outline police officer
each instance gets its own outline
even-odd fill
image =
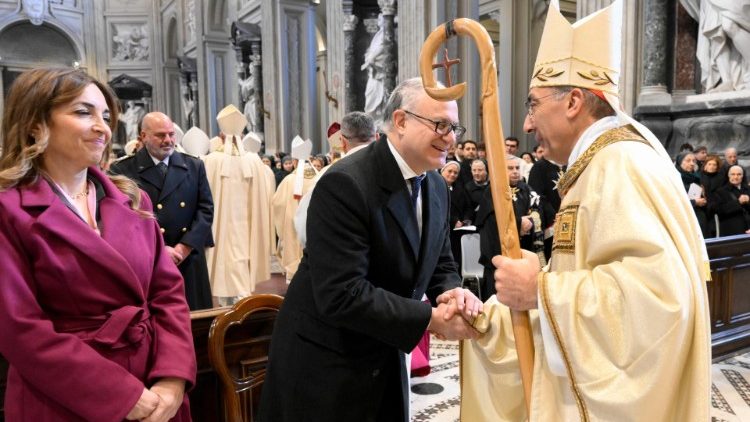
[[[214,246],[211,228],[213,217],[213,202],[203,162],[197,158],[175,151],[176,142],[174,124],[168,116],[160,112],[152,112],[145,115],[141,123],[140,137],[144,147],[134,155],[115,162],[110,169],[112,173],[124,175],[134,180],[150,197],[155,215],[160,225],[168,253],[179,269],[185,280],[186,297],[191,310],[211,308],[212,301],[204,248]]]

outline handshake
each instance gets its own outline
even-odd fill
[[[432,309],[432,314],[427,329],[437,337],[443,340],[452,340],[473,339],[477,338],[480,334],[472,325],[475,319],[482,313],[483,303],[472,293],[468,290],[461,288],[455,288],[441,294],[437,299],[438,306]]]

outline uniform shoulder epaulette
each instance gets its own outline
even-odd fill
[[[128,159],[133,158],[136,156],[134,155],[127,155],[116,159],[113,163],[118,163],[124,161]]]

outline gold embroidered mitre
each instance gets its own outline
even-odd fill
[[[559,10],[558,0],[552,0],[550,4],[538,53],[530,83],[530,88],[567,85],[603,91],[617,96],[620,71],[621,49],[622,1],[617,0],[611,5],[588,16],[571,25]]]

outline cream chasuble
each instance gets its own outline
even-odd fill
[[[213,296],[223,297],[248,296],[255,288],[256,283],[270,279],[270,259],[274,244],[273,229],[271,214],[271,200],[274,190],[275,180],[272,170],[260,160],[257,154],[249,153],[242,155],[235,149],[231,155],[220,150],[211,153],[204,157],[208,180],[213,195],[215,207],[215,216],[212,228],[216,246],[206,251]]]
[[[295,199],[293,194],[295,175],[304,167],[305,171],[302,192],[303,196],[312,189],[315,183],[315,170],[305,162],[305,166],[301,165],[293,172],[285,177],[279,185],[273,197],[272,203],[273,221],[280,244],[277,255],[286,274],[286,279],[291,280],[296,272],[302,257],[303,248],[298,238],[294,225],[294,218],[300,201]]]
[[[606,131],[575,161],[558,185],[564,196],[555,224],[555,238],[551,263],[539,277],[539,303],[549,334],[543,336],[536,313],[531,314],[536,347],[531,410],[531,421],[709,421],[710,400],[710,322],[705,283],[710,277],[704,242],[682,185],[673,167],[629,126]],[[491,318],[492,330],[477,341],[462,342],[462,389],[461,420],[468,422],[526,420],[508,309],[493,299],[484,306]]]

